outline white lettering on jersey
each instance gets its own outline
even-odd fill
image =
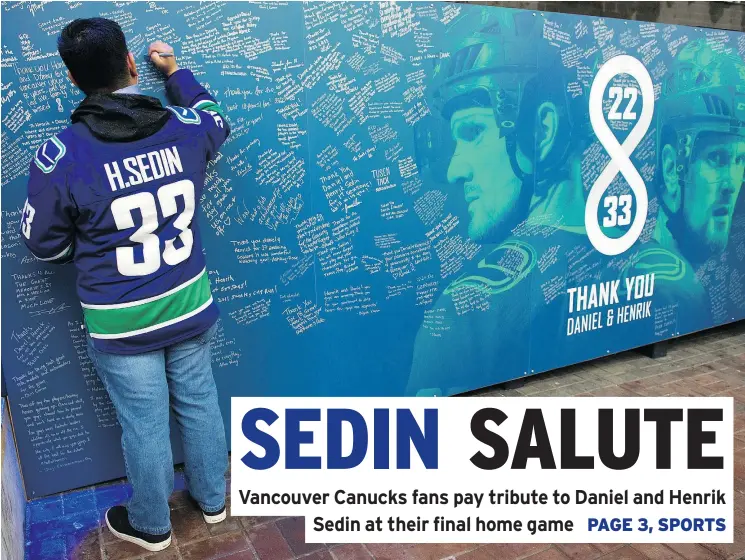
[[[104,169],[112,191],[122,190],[129,187],[178,174],[183,172],[183,166],[176,146],[146,153],[123,159],[121,167],[117,161],[104,164]]]
[[[24,206],[22,213],[22,232],[24,236],[28,239],[30,239],[31,233],[31,225],[35,214],[35,210],[28,201],[27,199]]]
[[[224,128],[224,124],[222,118],[217,112],[209,110],[204,110],[213,117],[213,119],[218,127],[223,128]]]

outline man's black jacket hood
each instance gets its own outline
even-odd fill
[[[162,128],[170,117],[169,111],[161,105],[160,101],[156,98],[144,95],[107,93],[109,94],[89,94],[73,112],[71,118],[73,124],[81,122],[87,126],[93,135],[102,140],[113,142],[126,142],[135,141],[150,136]]]

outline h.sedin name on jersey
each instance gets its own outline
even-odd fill
[[[104,164],[105,171],[112,191],[120,190],[177,174],[183,172],[183,166],[176,146],[149,152],[132,157],[123,158],[121,167],[117,161]]]
[[[567,336],[652,317],[651,307],[654,291],[655,273],[650,273],[586,285],[567,289],[569,317],[567,323]]]

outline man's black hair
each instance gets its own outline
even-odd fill
[[[87,94],[112,91],[128,85],[127,55],[128,51],[124,34],[118,23],[104,18],[90,18],[88,19],[77,19],[68,24],[61,33],[57,42],[60,55],[79,87]]]

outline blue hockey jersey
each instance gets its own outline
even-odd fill
[[[153,350],[199,335],[215,323],[219,313],[212,298],[200,236],[196,209],[204,187],[207,166],[229,134],[229,125],[216,102],[187,69],[179,69],[166,80],[166,92],[173,105],[163,107],[156,98],[143,95],[115,94],[90,94],[72,114],[72,125],[40,146],[30,166],[28,194],[21,221],[22,239],[36,258],[53,264],[73,261],[77,269],[77,289],[88,333],[99,351],[130,355]]]

